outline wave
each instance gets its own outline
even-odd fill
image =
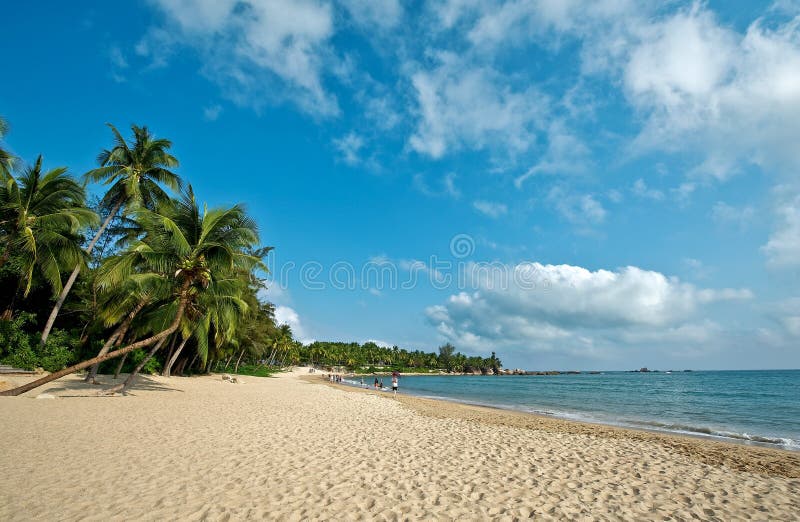
[[[584,413],[538,409],[520,406],[461,399],[439,395],[427,394],[414,394],[419,397],[470,405],[509,410],[582,422],[586,422],[630,428],[635,428],[662,432],[705,437],[728,440],[741,443],[777,447],[800,452],[800,440],[781,437],[775,437],[721,430],[717,430],[704,426],[696,426],[685,424],[654,421],[625,419],[615,419]]]
[[[647,428],[655,429],[661,431],[666,431],[728,439],[767,445],[776,445],[789,449],[800,450],[800,441],[789,438],[777,437],[771,437],[741,432],[743,433],[721,430],[715,430],[711,428],[703,426],[697,426],[675,423],[665,423],[654,421],[633,421],[629,424],[637,424]]]

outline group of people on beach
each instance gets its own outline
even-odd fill
[[[396,371],[392,372],[391,388],[395,396],[396,396],[399,385],[399,372]],[[383,383],[383,379],[376,376],[373,382],[374,389],[381,391],[386,389]],[[363,389],[368,387],[365,382],[363,376],[360,380],[360,385]]]

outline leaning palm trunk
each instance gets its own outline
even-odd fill
[[[130,325],[137,314],[143,309],[147,302],[147,299],[142,299],[119,326],[112,334],[98,353],[98,356],[104,355],[108,352],[115,341],[121,341],[124,337]],[[95,379],[99,368],[99,364],[95,364],[91,368],[86,377],[86,382],[95,383]]]
[[[127,354],[125,354],[120,360],[115,370],[115,372],[113,378],[114,380],[118,379],[120,373],[122,369],[127,358]]]
[[[170,377],[171,375],[171,370],[181,353],[189,338],[184,338],[181,343],[175,351],[167,362],[161,376]]]
[[[166,357],[165,358],[165,363],[171,360],[174,352],[175,350],[175,346],[177,341],[180,336],[178,335],[174,335],[171,340],[168,352]],[[166,364],[165,364],[165,368],[166,368]],[[163,373],[162,371],[162,375],[163,377]]]
[[[130,386],[134,382],[135,378],[144,367],[152,358],[155,354],[162,346],[167,339],[167,336],[158,341],[148,354],[135,368],[124,382],[123,384],[115,386],[105,391],[105,393],[112,394],[118,392],[125,393]]]
[[[238,358],[234,369],[234,373],[238,373],[238,369],[242,358],[246,350],[246,348],[242,350],[239,357]]]
[[[185,282],[181,292],[182,296],[179,303],[175,318],[170,326],[166,329],[152,336],[101,356],[97,356],[93,358],[61,370],[19,387],[13,389],[0,392],[0,396],[16,396],[70,374],[88,367],[129,353],[137,349],[146,347],[158,342],[166,338],[178,329],[186,307],[188,298],[187,293],[189,282]]]
[[[81,270],[80,262],[72,272],[63,287],[61,292],[58,297],[41,335],[41,345],[45,344],[56,319],[65,301]],[[122,199],[115,204],[109,215],[103,223],[85,250],[86,254],[90,254],[111,221],[117,214],[122,204]]]

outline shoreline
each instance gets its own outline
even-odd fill
[[[322,377],[313,375],[300,376],[302,380],[316,384],[325,384],[333,388],[353,393],[364,393],[378,396],[389,400],[396,400],[416,413],[434,418],[467,420],[494,426],[506,426],[557,433],[564,433],[614,439],[624,439],[659,444],[701,463],[714,466],[726,466],[734,470],[788,478],[800,478],[800,452],[786,449],[734,440],[723,440],[700,434],[678,433],[569,419],[487,405],[477,405],[451,400],[426,398],[399,392],[396,399],[391,396],[391,391],[382,391],[345,384],[333,383]]]

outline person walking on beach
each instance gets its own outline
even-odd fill
[[[377,391],[379,385],[379,381],[377,377],[375,377],[374,382],[374,387]]]
[[[392,389],[394,397],[396,397],[397,392],[398,388],[399,375],[397,372],[393,372],[392,377]]]

